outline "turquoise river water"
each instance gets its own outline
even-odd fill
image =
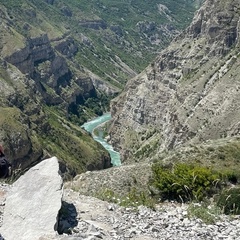
[[[109,153],[111,158],[111,164],[112,162],[113,166],[117,166],[121,165],[120,156],[120,154],[116,151],[113,149],[112,145],[111,145],[104,140],[101,135],[97,136],[93,134],[93,130],[98,126],[110,120],[111,120],[111,114],[109,113],[105,113],[105,114],[90,121],[83,124],[82,126],[87,132],[91,133],[94,139],[95,140],[101,144]]]

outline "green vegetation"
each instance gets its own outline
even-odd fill
[[[61,0],[55,1],[52,5],[42,0],[41,1],[33,0],[6,1],[0,0],[0,5],[6,15],[6,20],[11,22],[11,31],[2,35],[9,46],[17,46],[21,48],[24,41],[23,37],[35,37],[47,32],[50,39],[55,39],[60,38],[64,35],[73,37],[76,42],[79,50],[73,58],[74,62],[88,69],[108,82],[118,87],[123,87],[126,82],[129,78],[143,70],[156,55],[159,50],[167,45],[171,40],[173,31],[184,29],[190,22],[194,12],[199,6],[199,0],[188,1],[182,0],[153,0],[150,5],[146,0],[131,1],[127,0],[114,1],[100,0],[93,0],[89,1],[83,0]],[[163,33],[162,26],[169,28],[169,32]],[[159,4],[165,5],[162,11]],[[8,47],[9,50],[14,48]],[[6,51],[6,55],[10,54]]]
[[[214,224],[219,218],[219,216],[222,212],[220,208],[214,205],[210,205],[209,203],[205,202],[201,203],[191,203],[188,208],[188,214],[189,218],[197,218],[201,219],[204,223],[209,224]]]
[[[240,180],[240,140],[238,136],[234,137],[209,141],[206,143],[196,145],[192,145],[171,151],[162,153],[159,157],[159,159],[165,159],[164,161],[167,163],[176,162],[180,162],[188,164],[196,164],[207,167],[211,166],[211,168],[219,172],[223,175],[228,176],[230,182],[230,178],[236,182],[236,178]]]
[[[220,174],[212,170],[205,167],[194,165],[190,165],[181,163],[177,163],[170,167],[165,167],[159,164],[154,164],[152,168],[153,176],[152,185],[158,189],[162,199],[169,199],[183,202],[195,200],[200,201],[207,197],[211,196],[219,190],[221,183]]]
[[[57,110],[52,107],[45,107],[45,111],[47,114],[49,126],[50,127],[48,131],[38,137],[41,141],[41,145],[45,150],[53,155],[57,156],[67,167],[66,171],[65,178],[75,175],[75,174],[89,170],[94,166],[96,167],[101,162],[105,155],[106,160],[108,155],[101,145],[96,143],[89,135],[78,126],[70,122],[66,118],[60,117],[60,116]]]
[[[227,189],[222,192],[218,198],[217,203],[218,206],[222,209],[225,214],[240,214],[240,188],[238,187],[232,187],[234,188]]]
[[[74,123],[80,125],[81,125],[89,119],[93,118],[95,116],[101,116],[104,112],[108,112],[109,110],[109,103],[113,96],[107,96],[107,95],[102,93],[97,95],[99,96],[95,96],[84,99],[83,97],[81,105],[79,104],[74,104],[70,105],[68,110],[69,114],[69,120]]]
[[[95,197],[96,197],[102,200],[107,201],[118,204],[121,206],[126,207],[136,207],[142,205],[152,208],[154,208],[156,201],[143,191],[139,191],[135,188],[131,188],[131,189],[126,195],[122,196],[117,195],[115,192],[109,189],[105,189],[98,192]]]

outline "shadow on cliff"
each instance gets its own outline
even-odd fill
[[[77,213],[76,208],[72,203],[68,203],[64,201],[62,202],[62,206],[59,212],[59,217],[57,230],[59,234],[67,234],[71,235],[72,234],[71,229],[78,225],[77,217]]]

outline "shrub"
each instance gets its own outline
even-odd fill
[[[154,164],[152,168],[153,174],[153,178],[151,184],[159,190],[160,196],[163,200],[167,200],[165,199],[180,201],[184,202],[194,200],[202,200],[204,197],[212,195],[220,186],[220,175],[212,170],[205,167],[194,165],[189,165],[180,163],[168,168],[158,164]]]
[[[224,190],[220,195],[218,199],[217,204],[220,208],[222,208],[224,213],[227,214],[240,214],[240,188],[231,188],[227,190]]]
[[[235,171],[231,170],[224,170],[221,172],[221,176],[223,180],[232,184],[238,184],[240,177],[240,173],[238,169],[234,170]]]

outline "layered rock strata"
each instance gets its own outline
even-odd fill
[[[192,143],[198,143],[210,139],[215,139],[240,134],[240,110],[239,105],[240,99],[239,66],[240,62],[239,55],[240,10],[238,1],[207,0],[196,14],[191,25],[171,43],[169,47],[160,53],[156,60],[139,75],[128,82],[122,94],[111,103],[111,110],[113,117],[111,136],[113,145],[121,151],[122,159],[126,161],[130,158],[138,159],[142,157],[157,157],[157,153],[165,150]]]

